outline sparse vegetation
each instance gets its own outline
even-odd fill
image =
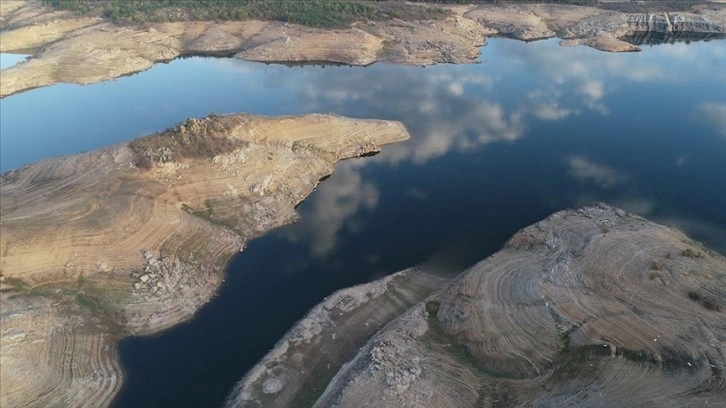
[[[558,327],[558,332],[559,336],[562,341],[562,345],[560,349],[560,353],[566,353],[570,351],[570,340],[571,330],[563,330],[559,328]]]
[[[635,350],[624,348],[620,348],[616,354],[626,359],[633,362],[639,362],[655,364],[659,361],[658,360],[655,355],[648,351],[644,350]]]
[[[537,3],[560,4],[578,5],[595,7],[626,12],[646,12],[651,11],[654,5],[660,9],[666,11],[681,11],[688,10],[695,5],[706,3],[704,0],[691,0],[687,1],[679,0],[641,0],[637,1],[627,0],[608,2],[603,2],[596,0],[409,0],[415,2],[419,2],[443,4],[496,4],[500,5],[517,4]]]
[[[426,309],[430,316],[429,316],[431,319],[432,315],[431,317],[432,314],[435,320],[435,316],[438,312],[440,306],[440,302],[438,301],[431,301],[426,303]]]
[[[492,377],[512,379],[524,379],[526,374],[514,371],[502,371],[487,365],[478,358],[467,346],[466,342],[461,340],[457,335],[447,333],[441,325],[437,315],[440,305],[440,301],[428,301],[425,306],[428,314],[427,320],[429,328],[427,335],[436,351],[444,353],[460,364],[473,369],[476,374],[482,377]]]
[[[686,353],[680,352],[669,347],[663,347],[657,352],[646,350],[639,350],[624,348],[618,348],[616,355],[632,362],[659,366],[668,370],[677,370],[697,367],[697,362],[692,360],[692,357]]]
[[[692,300],[700,304],[709,310],[714,311],[720,311],[721,309],[720,305],[711,297],[699,291],[692,290],[688,292],[688,297]]]
[[[205,201],[206,208],[203,210],[196,210],[188,205],[186,204],[182,204],[182,209],[188,212],[193,215],[207,220],[211,218],[213,214],[213,208],[209,205],[208,201]]]
[[[4,276],[4,278],[3,283],[14,289],[14,290],[26,292],[30,290],[30,286],[24,281],[21,279],[9,277]]]
[[[500,4],[502,5],[511,4],[544,3],[561,4],[588,5],[593,6],[598,4],[598,0],[410,0],[414,2],[425,3],[452,4]]]
[[[663,11],[667,11],[671,12],[676,11],[684,11],[689,10],[694,6],[698,4],[704,4],[709,2],[701,0],[690,0],[686,1],[680,0],[648,0],[632,1],[622,0],[618,2],[601,2],[596,6],[603,9],[613,10],[631,13],[639,13],[652,11],[654,6]]]
[[[559,353],[555,356],[553,363],[554,369],[552,375],[553,380],[558,381],[568,381],[578,377],[580,379],[589,377],[597,371],[597,367],[602,358],[610,355],[610,348],[597,345],[586,345],[573,348],[561,349]]]
[[[684,250],[683,249],[682,254],[683,256],[693,258],[699,258],[703,256],[703,253],[700,251],[692,248],[688,248]]]
[[[134,166],[140,169],[145,170],[149,170],[153,167],[153,163],[149,157],[145,155],[141,154],[136,154],[132,162]]]
[[[75,295],[75,300],[79,305],[84,307],[95,314],[105,315],[104,316],[109,314],[109,311],[105,305],[97,298],[81,292],[80,292]]]
[[[44,0],[43,3],[54,8],[105,17],[114,22],[123,24],[134,23],[197,20],[247,20],[252,19],[281,21],[309,26],[330,28],[349,26],[353,21],[368,20],[383,20],[397,17],[394,13],[383,11],[373,6],[355,1],[331,0],[295,0],[273,1],[236,0],[77,0]]]
[[[158,22],[198,20],[235,20],[239,21],[252,19],[280,21],[316,27],[331,28],[348,26],[355,21],[399,19],[410,20],[434,19],[446,15],[447,11],[437,6],[445,4],[519,4],[536,3],[565,4],[598,7],[629,12],[640,12],[649,8],[654,2],[660,8],[667,11],[687,10],[698,2],[660,1],[600,3],[596,0],[412,0],[412,2],[431,5],[431,7],[410,7],[401,0],[380,1],[330,0],[277,0],[273,1],[251,0],[43,0],[43,4],[61,10],[68,10],[83,14],[102,16],[116,23],[126,24],[131,23]]]

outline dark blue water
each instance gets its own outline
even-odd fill
[[[498,250],[513,232],[559,209],[604,201],[678,227],[726,254],[726,69],[726,42],[661,45],[637,54],[608,54],[585,48],[560,48],[555,41],[527,43],[495,39],[483,49],[484,64],[419,68],[376,64],[367,68],[270,66],[233,60],[195,58],[178,60],[134,76],[92,86],[57,85],[0,100],[3,170],[48,156],[88,150],[168,127],[190,116],[239,111],[264,114],[327,112],[350,116],[401,120],[412,133],[412,141],[388,147],[377,157],[344,162],[299,209],[303,220],[251,242],[246,251],[234,259],[219,295],[190,322],[154,337],[125,339],[119,351],[127,377],[115,407],[207,407],[219,405],[237,380],[312,306],[336,289],[367,281],[422,262],[433,268],[456,271]]]

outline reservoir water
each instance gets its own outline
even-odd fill
[[[185,119],[214,113],[243,112],[271,115],[317,112],[403,121],[412,135],[411,141],[387,147],[376,157],[339,163],[335,173],[299,208],[302,220],[252,241],[230,264],[225,285],[193,320],[154,337],[123,339],[118,350],[127,377],[115,407],[218,407],[234,385],[308,309],[338,288],[369,281],[416,264],[456,272],[496,251],[519,229],[561,209],[604,201],[660,222],[671,224],[726,255],[726,69],[726,41],[658,45],[634,54],[610,54],[586,48],[564,48],[552,40],[530,43],[497,39],[482,48],[482,64],[419,68],[378,64],[368,67],[291,67],[244,62],[232,59],[190,58],[159,65],[140,74],[90,86],[57,84],[0,100],[0,164],[5,171],[49,156],[80,152],[112,144],[169,127]]]
[[[25,60],[29,56],[24,54],[0,53],[0,69],[3,69],[11,67]]]

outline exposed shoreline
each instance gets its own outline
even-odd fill
[[[359,157],[378,151],[381,145],[406,140],[409,136],[401,123],[321,115],[274,117],[230,115],[185,121],[176,128],[125,143],[87,153],[48,159],[1,174],[0,236],[2,317],[0,332],[0,367],[3,384],[1,406],[47,406],[63,400],[70,406],[107,406],[120,388],[123,376],[117,359],[116,342],[123,336],[153,334],[192,318],[195,312],[213,297],[222,282],[228,261],[252,238],[298,219],[294,208],[309,195],[340,159]]]
[[[33,51],[30,60],[2,71],[1,97],[56,83],[91,84],[143,71],[158,63],[189,55],[232,56],[245,60],[270,63],[307,63],[324,62],[363,66],[378,62],[426,66],[441,63],[477,63],[481,45],[486,45],[486,37],[499,36],[527,41],[558,37],[567,45],[586,45],[603,51],[620,52],[640,51],[639,47],[621,39],[636,33],[671,33],[688,32],[719,36],[726,35],[726,13],[722,4],[696,5],[688,12],[663,12],[654,7],[650,13],[630,13],[583,6],[540,4],[513,5],[447,6],[448,14],[443,19],[407,21],[396,20],[357,22],[344,29],[322,29],[268,21],[247,21],[146,23],[142,25],[120,26],[96,17],[81,17],[72,13],[43,8],[37,0],[3,1],[0,23],[3,39],[0,52]],[[412,3],[406,7],[421,7]]]
[[[88,153],[49,159],[1,174],[3,207],[0,211],[2,267],[0,294],[3,303],[0,366],[4,383],[0,406],[46,406],[57,399],[74,406],[108,405],[119,390],[124,377],[117,360],[116,342],[125,335],[152,335],[193,317],[196,310],[212,298],[220,286],[229,260],[249,239],[296,220],[295,209],[332,171],[336,161],[376,153],[381,145],[406,139],[409,135],[400,123],[319,115],[272,118],[234,114],[187,121],[175,129]],[[352,29],[324,30],[264,21],[165,23],[132,28],[36,8],[38,1],[1,2],[0,30],[14,17],[27,22],[3,33],[2,51],[20,51],[5,46],[30,46],[31,60],[2,71],[1,97],[57,83],[87,84],[135,74],[158,63],[191,56],[228,56],[267,63],[368,65],[378,62],[418,65],[475,62],[481,45],[492,35],[532,42],[543,38],[563,37],[562,45],[582,45],[613,52],[638,51],[638,47],[621,39],[626,35],[673,33],[676,19],[691,29],[707,18],[709,25],[698,32],[706,36],[725,34],[724,9],[671,14],[686,17],[681,21],[667,14],[621,21],[622,13],[567,6],[509,6],[498,16],[492,6],[450,7],[454,15],[442,21],[356,23]],[[325,398],[356,401],[345,381],[364,376],[347,365],[333,381]],[[676,260],[690,267],[708,259],[723,266],[723,261],[684,237],[680,242],[701,255]],[[427,283],[406,301],[416,305],[440,284]],[[392,359],[383,368],[414,385],[419,372],[410,379]],[[369,343],[355,362],[367,363],[380,343]],[[406,390],[398,392],[400,381],[379,394],[407,400]],[[409,312],[418,325],[429,313],[421,303]],[[246,378],[235,392],[242,392],[245,385],[259,388],[265,382]],[[394,323],[374,341],[387,337],[395,344]],[[606,216],[619,221],[626,216],[608,208]],[[360,344],[374,332],[365,331],[355,339]],[[377,319],[386,324],[395,317],[392,312]],[[445,299],[453,309],[457,299]],[[330,360],[349,358],[341,353]],[[698,367],[707,370],[703,358]]]
[[[408,270],[362,286],[341,290],[312,309],[233,389],[225,408],[306,406],[323,407],[356,407],[366,405],[384,407],[417,406],[446,407],[511,405],[516,406],[581,407],[657,405],[666,407],[709,406],[723,394],[725,357],[723,309],[726,305],[726,258],[691,240],[675,229],[600,203],[595,207],[560,211],[517,232],[501,250],[463,272],[424,298],[378,329],[361,345],[362,338],[347,327],[361,327],[369,315],[356,316],[357,311],[376,303],[381,291],[396,292],[390,281],[418,271]],[[335,346],[349,337],[358,351],[355,356],[332,366],[307,365],[300,371],[300,357],[313,359]],[[299,386],[322,376],[330,379],[324,392]],[[351,307],[340,313],[336,305],[346,297]]]
[[[322,393],[339,368],[353,358],[359,348],[365,345],[369,338],[411,307],[445,286],[451,278],[424,272],[416,268],[410,268],[371,282],[342,289],[330,294],[290,328],[261,361],[252,367],[231,393],[227,406],[301,407],[312,406],[317,398]]]

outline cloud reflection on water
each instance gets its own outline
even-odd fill
[[[319,192],[311,198],[311,211],[303,217],[303,227],[288,238],[297,240],[306,235],[312,242],[311,252],[319,257],[335,248],[335,241],[346,224],[361,210],[375,207],[376,186],[364,183],[360,173],[365,166],[377,164],[395,166],[407,163],[422,165],[453,152],[473,154],[491,143],[515,142],[530,134],[537,134],[537,120],[548,122],[564,121],[587,112],[604,117],[610,115],[609,94],[628,86],[638,87],[638,83],[684,81],[683,66],[690,64],[689,76],[713,71],[713,63],[726,48],[721,44],[716,51],[706,53],[684,44],[667,45],[649,49],[639,55],[615,55],[582,48],[554,50],[548,46],[529,47],[516,45],[497,49],[497,63],[510,65],[513,72],[509,77],[501,67],[490,69],[487,64],[418,68],[377,65],[362,69],[301,70],[293,83],[281,78],[296,90],[305,110],[311,112],[333,112],[343,115],[401,120],[412,134],[411,141],[384,147],[385,154],[344,165],[338,174],[322,185]],[[616,186],[631,185],[628,172],[583,155],[576,154],[565,157],[567,173],[579,182],[603,190],[613,190]],[[698,113],[726,135],[726,105],[713,103],[700,106]],[[623,197],[614,199],[635,212],[651,212],[657,206],[652,199],[632,199]],[[701,56],[697,64],[690,63],[695,56]],[[521,80],[525,85],[510,82],[513,78]],[[678,161],[681,166],[689,161],[688,157]]]
[[[726,40],[704,43],[663,45],[645,49],[643,53],[622,55],[605,53],[583,47],[560,48],[555,40],[528,44],[498,38],[482,49],[485,63],[470,65],[446,65],[423,68],[378,64],[363,68],[336,67],[328,68],[267,65],[228,59],[191,58],[158,65],[144,73],[86,87],[57,85],[2,99],[2,144],[0,164],[12,168],[41,157],[79,152],[171,126],[189,117],[205,116],[211,112],[247,112],[273,115],[321,112],[357,117],[401,120],[413,135],[410,141],[386,147],[381,155],[363,160],[343,163],[334,177],[322,184],[306,206],[319,224],[316,228],[304,227],[317,253],[327,252],[342,230],[356,226],[348,221],[364,210],[372,208],[373,190],[381,189],[360,173],[368,166],[426,166],[451,154],[477,155],[493,145],[520,143],[541,137],[543,145],[561,142],[568,133],[579,135],[583,144],[575,150],[564,144],[542,154],[552,154],[560,177],[565,180],[574,176],[573,164],[580,172],[589,170],[589,182],[579,187],[618,191],[637,181],[640,169],[622,168],[627,165],[588,148],[589,138],[609,137],[597,134],[597,126],[628,119],[636,129],[619,128],[625,132],[641,132],[632,141],[657,131],[659,124],[640,120],[663,114],[646,110],[650,106],[668,107],[690,127],[680,132],[693,139],[726,134],[726,107],[721,90],[726,82],[726,71],[713,68],[726,64]],[[690,145],[667,159],[685,172],[700,168],[703,153],[695,153]],[[349,184],[363,190],[364,197],[355,198],[353,189],[343,192],[351,197],[334,199],[326,192]],[[626,182],[604,170],[571,159],[578,156],[599,165],[607,164],[613,172],[632,176]],[[701,124],[712,133],[701,134],[690,130]],[[598,125],[581,126],[577,121],[601,120]],[[665,89],[652,104],[650,93]],[[436,196],[435,189],[423,188],[427,195]],[[487,174],[487,177],[507,179],[507,175]],[[680,86],[683,94],[667,93]],[[575,205],[555,197],[550,200]],[[95,120],[68,120],[91,117]]]
[[[521,115],[514,111],[506,111],[488,95],[493,83],[485,73],[460,70],[455,67],[421,69],[404,68],[394,75],[386,75],[387,66],[374,66],[365,70],[345,71],[332,71],[322,79],[312,71],[302,91],[307,111],[329,111],[331,107],[342,108],[343,114],[401,120],[405,123],[413,138],[408,142],[387,147],[387,154],[377,158],[393,164],[409,160],[419,164],[444,155],[453,150],[464,151],[474,149],[495,141],[519,139],[524,131]]]
[[[360,161],[348,161],[339,164],[336,169],[335,177],[329,179],[324,183],[326,187],[319,190],[314,196],[314,205],[311,211],[306,213],[296,228],[285,230],[285,237],[294,242],[308,238],[310,242],[310,252],[316,256],[323,256],[335,248],[338,234],[344,228],[354,229],[360,226],[352,222],[354,216],[361,210],[372,210],[377,206],[380,192],[372,183],[364,181],[361,174],[355,167]]]
[[[721,136],[726,137],[726,103],[707,102],[700,105],[696,109],[697,118],[707,121]]]
[[[566,161],[569,167],[569,174],[581,183],[592,183],[604,189],[609,189],[626,180],[627,176],[608,166],[594,161],[586,157],[575,155],[567,157]]]

